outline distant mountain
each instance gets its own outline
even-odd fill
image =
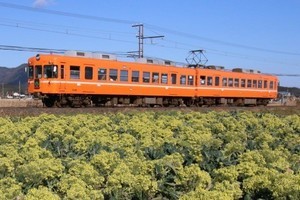
[[[0,67],[0,92],[1,90],[0,95],[2,95],[2,83],[4,87],[4,93],[5,95],[7,91],[8,92],[10,93],[14,91],[17,92],[19,91],[19,83],[20,81],[21,91],[23,93],[27,93],[27,73],[25,72],[25,68],[28,64],[23,64],[18,67],[14,68],[12,68]],[[300,96],[300,88],[292,87],[288,87],[280,86],[279,89],[280,92],[289,92],[294,95],[299,96]]]
[[[18,67],[14,68],[0,67],[0,86],[1,95],[4,94],[8,93],[17,92],[19,91],[19,82],[20,84],[20,88],[22,93],[26,93],[27,91],[27,73],[25,72],[25,68],[27,65],[28,64],[23,64]],[[3,87],[4,89],[4,93],[2,91]]]
[[[299,97],[300,97],[300,88],[293,87],[289,87],[279,86],[279,92],[287,92],[291,93],[291,94],[296,96]]]

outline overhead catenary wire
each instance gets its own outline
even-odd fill
[[[11,24],[6,24],[0,23],[0,26],[3,26],[16,28],[25,29],[29,30],[46,32],[60,34],[74,36],[89,38],[98,39],[108,40],[113,41],[126,43],[130,43],[135,44],[135,42],[127,40],[124,40],[113,38],[112,35],[107,35],[106,37],[102,36],[104,37],[90,35],[77,33],[73,31],[65,30],[59,30],[55,29],[55,30],[50,29],[46,29],[34,27],[27,27],[20,24],[15,24],[9,25]]]
[[[157,33],[157,31],[161,33],[163,31],[175,35],[193,39],[194,40],[204,41],[222,45],[240,48],[257,51],[280,54],[292,56],[296,56],[300,55],[299,53],[295,52],[280,51],[276,50],[268,49],[240,44],[233,43],[214,39],[200,36],[191,33],[187,33],[162,27],[149,24],[144,25],[151,31]],[[39,8],[35,8],[28,6],[10,3],[0,2],[0,7],[3,7],[28,11],[56,15],[81,19],[101,21],[105,22],[131,25],[138,23],[135,21],[125,20],[109,18],[66,12],[45,9]],[[15,23],[15,25],[9,24],[0,24],[0,25],[37,31],[50,32],[50,33],[63,34],[71,36],[99,39],[108,40],[119,42],[129,43],[136,44],[136,42],[127,40],[116,39],[110,35],[102,37],[98,35],[96,36],[75,32],[81,29],[78,27],[68,27],[61,31],[59,30],[47,29],[52,25],[46,24],[39,24],[47,28],[41,28],[29,26],[25,26],[21,23]],[[247,55],[238,54],[231,52],[218,50],[207,48],[203,48],[209,53],[223,56],[232,57],[262,62],[287,64],[294,66],[299,66],[299,64],[295,64],[263,58],[256,57]],[[156,44],[156,46],[167,48],[183,50],[189,51],[192,45],[177,42],[175,43],[179,45],[176,47],[165,45]],[[55,51],[51,51],[39,49],[39,51],[32,49],[9,49],[12,51],[26,51],[37,52],[56,53]],[[6,48],[1,46],[0,50],[9,50]],[[122,53],[119,55],[126,55],[126,53]],[[146,44],[144,45],[155,45],[153,44]],[[188,48],[183,48],[182,46],[186,46]],[[91,32],[94,30],[90,29],[89,31]],[[62,25],[61,28],[65,28]],[[61,53],[58,50],[57,53]],[[114,34],[119,34],[115,32]],[[96,32],[99,30],[95,30]]]
[[[39,27],[35,24],[33,22],[31,27],[29,27],[24,26],[20,23],[10,24],[6,24],[0,23],[0,26],[4,26],[18,28],[30,30],[46,32],[60,34],[72,36],[82,37],[96,39],[108,40],[118,42],[126,43],[135,44],[135,42],[127,40],[116,39],[110,36],[102,37],[83,34],[77,33],[73,31],[63,30],[53,29],[55,30],[49,29],[37,28]],[[217,50],[205,47],[204,49],[209,53],[228,57],[232,57],[249,60],[253,60],[262,62],[267,63],[277,63],[287,65],[300,66],[299,64],[273,60],[261,57],[245,55],[232,52]],[[150,43],[150,44],[145,43],[145,45],[153,45],[158,46],[163,48],[176,49],[188,51],[191,49],[189,48],[184,48],[179,45],[183,46],[196,48],[199,47],[191,44],[187,44],[166,39],[164,39],[163,42],[172,43],[176,45],[176,47],[174,46]],[[24,50],[15,50],[18,51],[26,51]],[[3,50],[8,50],[6,49],[0,49]],[[9,49],[12,50],[14,49]]]
[[[196,40],[200,40],[221,45],[230,46],[240,48],[257,51],[273,53],[280,54],[298,56],[300,55],[300,53],[296,52],[292,52],[277,50],[269,49],[258,47],[241,44],[230,42],[214,39],[193,34],[180,31],[174,30],[167,28],[149,24],[148,23],[144,23],[145,27],[152,29],[152,31],[156,30],[165,32],[184,37],[192,38]],[[0,2],[0,6],[3,7],[9,8],[29,11],[42,13],[70,17],[83,19],[110,22],[130,25],[139,23],[136,21],[124,20],[120,19],[112,18],[101,17],[92,15],[87,15],[75,13],[52,10],[40,8],[36,8],[28,6],[17,4],[4,2]]]
[[[162,31],[176,35],[184,37],[193,38],[198,40],[202,40],[207,42],[214,43],[221,45],[229,46],[246,49],[251,50],[267,52],[272,53],[288,55],[299,56],[300,54],[300,53],[296,52],[291,52],[275,50],[258,47],[245,45],[243,44],[239,44],[225,41],[209,38],[197,35],[191,33],[187,33],[162,27],[149,24],[145,24],[145,27],[151,28],[160,31]]]
[[[63,54],[68,51],[72,51],[69,49],[56,49],[52,48],[34,47],[26,47],[22,46],[6,45],[0,44],[0,50],[13,51],[20,51],[31,52],[48,53]],[[101,53],[114,54],[120,56],[126,56],[129,54],[125,52],[111,52],[95,51],[91,51],[89,50],[88,52],[96,53]],[[75,51],[87,52],[87,51],[88,50],[76,49]]]
[[[211,48],[202,47],[199,49],[205,49],[206,52],[212,54],[228,57],[232,57],[246,60],[250,60],[259,62],[268,63],[279,64],[288,65],[296,67],[300,67],[300,65],[299,63],[295,63],[277,60],[272,59],[260,56],[252,56],[234,52],[229,51],[225,51],[213,49]],[[155,44],[155,46],[172,49],[185,50],[186,52],[190,51],[191,47],[194,49],[199,48],[200,47],[193,44],[188,44],[182,43],[175,41],[171,41],[167,39],[164,39],[163,42],[166,42],[174,45]],[[186,47],[181,47],[181,46],[185,46]]]
[[[81,27],[75,26],[54,24],[44,23],[39,23],[35,21],[27,21],[14,19],[4,18],[0,18],[0,20],[1,24],[5,25],[19,27],[17,26],[30,27],[40,27],[47,28],[62,29],[68,31],[76,31],[101,34],[109,34],[124,35],[131,36],[135,33],[133,32],[129,32],[110,30],[104,30],[95,28],[87,27]]]
[[[65,52],[66,51],[68,50],[62,49],[57,49],[45,48],[29,47],[18,46],[6,45],[0,45],[0,49],[2,50],[13,51],[20,51],[33,52],[50,53],[54,53],[61,54]]]
[[[25,22],[31,25],[29,26],[23,25],[24,21],[18,21],[12,20],[12,24],[8,23],[0,23],[0,26],[4,26],[24,29],[38,31],[53,33],[73,36],[89,38],[96,39],[107,40],[125,43],[135,44],[135,42],[133,41],[117,39],[111,35],[107,35],[102,37],[98,35],[96,36],[78,33],[76,33],[76,30],[68,30],[68,28],[73,28],[79,31],[81,30],[80,27],[67,26],[51,25],[47,24],[41,24],[42,28],[39,28],[40,23],[30,22]],[[249,60],[253,60],[266,63],[274,63],[288,65],[296,66],[300,66],[298,63],[294,63],[272,60],[274,59],[268,59],[264,57],[253,56],[245,55],[238,53],[213,49],[205,47],[201,48],[212,54],[229,57],[233,57],[243,59]],[[170,40],[168,39],[163,39],[162,42],[170,44],[168,45],[149,43],[145,43],[145,45],[153,45],[164,48],[184,50],[188,52],[192,48],[200,48],[193,44],[188,44]],[[45,29],[51,27],[55,27],[65,28],[64,30],[60,30],[56,28],[54,29]],[[116,32],[121,34],[123,33],[127,35],[128,33],[120,32]],[[46,25],[46,28],[43,29],[43,25]],[[6,22],[11,20],[5,19]],[[111,33],[108,30],[107,33]],[[180,47],[184,45],[186,47]],[[1,17],[0,20],[1,22]]]
[[[134,21],[118,19],[111,18],[101,17],[91,15],[87,15],[75,13],[66,12],[54,10],[45,9],[41,8],[36,8],[28,6],[17,4],[4,2],[0,2],[0,6],[3,7],[21,10],[24,10],[34,12],[44,13],[48,14],[57,15],[63,16],[76,18],[93,20],[100,21],[110,22],[124,24],[129,24],[129,25],[137,23],[138,22]]]
[[[28,47],[19,46],[5,45],[1,45],[0,43],[0,50],[17,51],[35,52],[44,53],[50,53],[63,54],[67,51],[69,51],[66,49],[56,49],[46,48]],[[273,75],[278,76],[295,77],[300,77],[300,74],[279,74],[281,73],[274,74],[274,73],[270,75]],[[114,52],[114,54],[116,54],[120,56],[124,56],[127,57],[128,55],[128,53],[124,52]],[[83,50],[77,50],[80,51],[85,51]],[[100,52],[98,51],[92,51],[95,52]],[[179,63],[182,64],[184,63]],[[103,53],[102,51],[101,53]]]

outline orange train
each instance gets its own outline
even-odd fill
[[[264,74],[253,70],[234,69],[230,71],[226,70],[222,67],[210,66],[190,65],[185,67],[177,66],[170,61],[141,58],[134,62],[118,61],[114,55],[71,51],[66,53],[66,55],[39,55],[29,58],[28,63],[28,92],[36,97],[41,98],[45,106],[50,107],[56,106],[61,107],[69,106],[74,107],[86,106],[92,104],[98,106],[115,106],[120,104],[134,106],[182,106],[193,106],[229,104],[234,105],[267,105],[270,100],[277,97],[277,93],[278,77]]]

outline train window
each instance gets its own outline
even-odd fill
[[[45,65],[44,68],[44,77],[47,78],[57,78],[58,74],[58,69],[57,65]]]
[[[35,78],[42,78],[42,66],[38,65],[39,66],[35,66]]]
[[[264,88],[267,88],[268,87],[268,83],[267,80],[264,80]]]
[[[258,80],[258,88],[262,88],[262,80]]]
[[[33,79],[34,74],[32,73],[34,73],[33,66],[29,66],[28,69],[28,75],[29,79]]]
[[[159,83],[159,73],[155,72],[153,72],[152,75],[152,83]]]
[[[194,76],[189,75],[188,78],[188,85],[194,85]]]
[[[270,89],[273,89],[274,87],[274,82],[272,81],[270,81]]]
[[[229,87],[233,87],[233,78],[229,78],[228,81],[228,85]]]
[[[98,80],[107,80],[107,69],[101,68],[99,68],[98,71]]]
[[[91,67],[85,67],[85,79],[93,79],[93,68]]]
[[[61,73],[60,76],[61,74],[61,79],[64,79],[64,65],[61,65]]]
[[[253,88],[257,88],[257,80],[253,80]]]
[[[251,88],[252,86],[252,80],[247,80],[247,88]]]
[[[171,80],[172,84],[176,84],[177,82],[177,74],[171,74]]]
[[[215,77],[215,86],[219,86],[220,77]]]
[[[207,78],[207,84],[208,86],[212,86],[213,84],[213,78],[209,76]]]
[[[186,75],[181,75],[180,78],[180,84],[182,85],[186,85]]]
[[[109,80],[112,81],[116,81],[118,77],[118,70],[116,69],[110,69],[109,72]]]
[[[227,78],[223,78],[222,81],[222,86],[225,86],[226,88],[227,84]]]
[[[73,79],[79,79],[80,77],[80,67],[78,66],[70,66],[70,78]]]
[[[205,85],[206,83],[206,76],[200,76],[200,85]]]
[[[234,79],[234,85],[235,87],[239,87],[239,79]]]
[[[139,71],[132,71],[132,82],[139,82]]]
[[[149,83],[150,81],[150,72],[143,72],[143,82],[145,83]]]
[[[128,80],[128,70],[121,70],[120,78],[120,82],[121,81],[127,82]]]
[[[246,80],[245,79],[241,79],[241,87],[245,88],[246,84]]]
[[[163,84],[167,84],[168,82],[168,74],[163,73],[162,75],[161,73],[161,83]]]
[[[147,63],[153,64],[153,60],[151,59],[147,59]]]

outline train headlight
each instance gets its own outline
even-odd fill
[[[36,60],[39,61],[40,59],[40,54],[37,54],[36,56]]]

